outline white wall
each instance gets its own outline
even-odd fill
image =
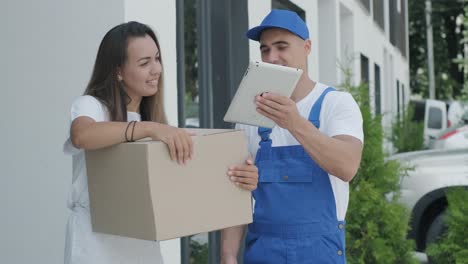
[[[66,220],[68,216],[66,201],[71,181],[71,159],[62,154],[62,145],[66,137],[70,103],[74,97],[82,93],[89,79],[91,70],[99,43],[105,32],[112,26],[123,21],[123,2],[114,0],[94,1],[90,0],[72,1],[45,0],[39,1],[10,1],[0,3],[0,8],[4,13],[0,18],[2,23],[1,58],[2,101],[0,108],[3,117],[0,128],[3,141],[0,150],[1,183],[0,188],[1,213],[0,220],[0,263],[63,263],[63,252]]]
[[[354,78],[355,85],[360,82],[360,65],[359,54],[361,53],[369,58],[370,95],[373,99],[375,90],[374,83],[374,64],[378,64],[381,70],[381,94],[382,114],[384,112],[383,125],[389,127],[392,119],[396,113],[396,79],[405,85],[405,95],[407,100],[410,94],[409,85],[409,59],[402,56],[399,50],[390,43],[389,32],[388,0],[384,1],[385,5],[384,13],[385,15],[385,31],[380,28],[374,20],[372,16],[372,0],[370,8],[371,12],[367,12],[359,2],[354,0],[338,0],[350,10],[353,15],[354,32],[353,38],[355,57],[354,70],[355,73]]]
[[[306,24],[309,30],[309,35],[312,45],[311,53],[308,57],[308,69],[309,77],[314,80],[318,80],[319,74],[321,69],[322,68],[318,67],[320,58],[320,54],[319,52],[321,47],[319,39],[319,15],[318,8],[319,4],[318,2],[323,0],[316,1],[304,0],[292,0],[292,2],[304,10],[306,14]]]
[[[322,0],[318,0],[319,18],[319,34],[318,38],[319,46],[319,50],[318,54],[319,58],[319,81],[328,85],[336,87],[338,84],[337,73],[338,75],[337,64],[339,57],[338,47],[340,46],[338,30],[339,9],[336,1]]]
[[[339,9],[340,15],[340,51],[339,66],[343,70],[349,69],[351,72],[355,72],[355,64],[356,56],[354,48],[354,21],[353,14],[348,7],[347,7],[341,3]],[[340,75],[339,82],[344,83],[346,75],[339,70],[340,72],[339,77]]]
[[[271,2],[267,1],[249,0],[248,3],[248,19],[249,29],[253,27],[258,26],[266,15],[270,12],[271,8]],[[250,60],[257,61],[261,61],[261,56],[259,48],[260,46],[258,42],[256,41],[249,40],[249,52]]]
[[[71,158],[63,155],[62,145],[66,137],[69,118],[69,109],[73,98],[82,94],[89,79],[99,44],[103,36],[112,27],[127,20],[136,20],[151,25],[159,37],[165,63],[166,91],[166,110],[171,124],[177,124],[176,54],[175,45],[175,1],[167,0],[163,1],[105,0],[98,1],[86,0],[74,1],[44,0],[40,1],[26,0],[15,1],[7,0],[0,4],[0,22],[4,25],[0,50],[0,65],[2,100],[0,107],[3,117],[0,127],[2,142],[0,150],[0,198],[1,203],[0,228],[0,263],[63,263],[63,255],[66,221],[68,217],[66,202],[71,182]],[[178,240],[162,243],[163,256],[168,263],[180,263],[180,249]]]

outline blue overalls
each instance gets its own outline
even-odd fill
[[[271,264],[342,263],[346,263],[345,252],[345,237],[344,222],[337,220],[335,201],[328,174],[313,161],[301,145],[273,147],[270,137],[271,129],[259,128],[258,132],[261,138],[260,147],[256,156],[256,165],[259,170],[259,180],[258,187],[253,193],[255,200],[254,222],[248,226],[246,239],[244,259],[244,264]],[[308,118],[317,128],[321,127],[319,120],[322,102],[327,93],[336,89],[329,87],[322,94],[313,106]]]

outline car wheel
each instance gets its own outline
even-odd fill
[[[426,248],[431,244],[436,242],[441,239],[442,235],[444,234],[447,229],[444,220],[446,214],[445,210],[437,215],[431,223],[426,234]],[[428,257],[429,263],[435,263],[430,259],[432,258]]]

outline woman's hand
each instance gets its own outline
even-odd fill
[[[168,147],[171,159],[174,161],[177,160],[179,164],[186,164],[186,162],[192,158],[193,152],[193,142],[191,136],[192,134],[188,132],[184,129],[178,128],[163,124],[155,123],[157,126],[152,129],[151,138],[154,140],[159,140],[165,143]]]
[[[246,190],[251,191],[255,190],[257,188],[258,180],[258,169],[250,158],[246,160],[246,164],[239,165],[233,166],[229,168],[227,173],[230,178],[230,180],[240,187]]]

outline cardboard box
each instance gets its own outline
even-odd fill
[[[108,148],[86,152],[87,170],[93,231],[148,240],[163,240],[216,230],[252,222],[252,214],[251,193],[238,187],[228,179],[227,170],[229,166],[244,163],[248,155],[246,140],[242,130],[219,130],[201,129],[195,130],[198,135],[193,137],[194,151],[193,159],[185,165],[180,165],[176,162],[170,160],[168,149],[164,143],[159,141],[144,141],[121,144]]]

